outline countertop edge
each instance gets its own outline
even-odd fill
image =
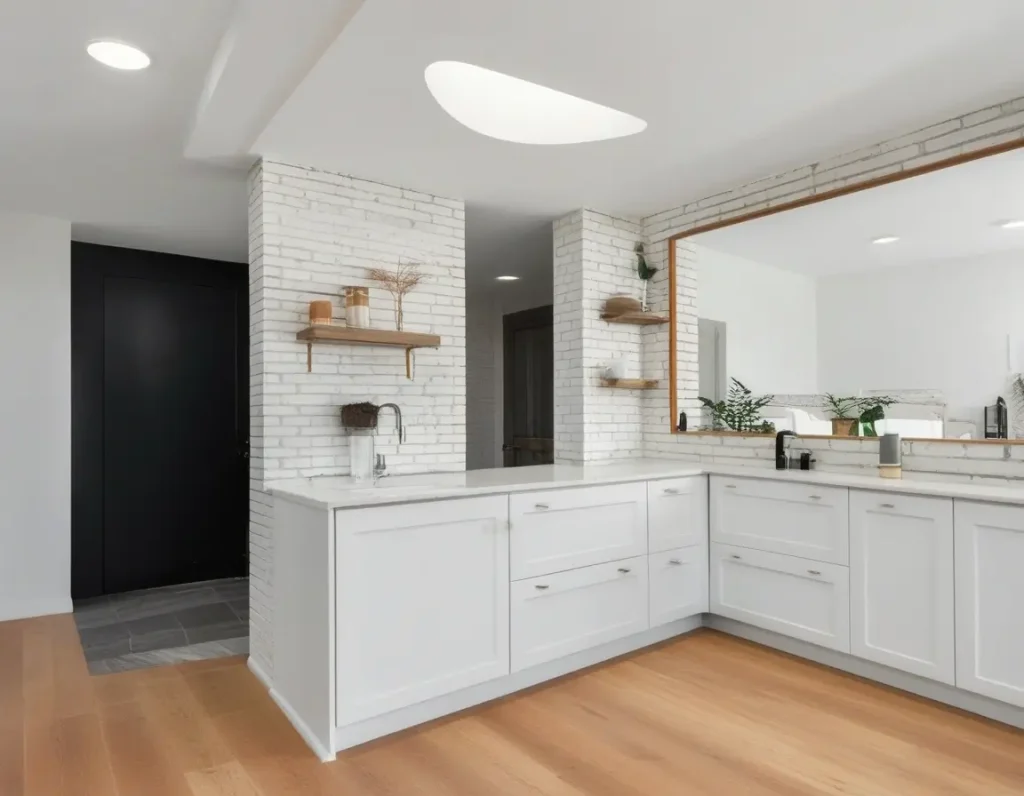
[[[304,491],[295,491],[282,484],[268,484],[263,490],[274,496],[323,510],[350,509],[495,495],[642,482],[704,475],[786,481],[900,494],[953,498],[1024,506],[1024,488],[967,483],[908,479],[885,479],[869,476],[818,470],[807,471],[793,470],[781,472],[773,469],[690,464],[676,468],[668,467],[663,470],[635,474],[609,473],[607,478],[589,472],[586,480],[559,480],[477,486],[424,486],[422,491],[390,493],[385,485],[374,495],[317,497]]]

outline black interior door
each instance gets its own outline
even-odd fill
[[[247,266],[77,243],[72,249],[73,447],[73,595],[80,597],[247,574],[247,441],[248,415]]]
[[[504,416],[505,438],[503,449],[505,466],[518,466],[554,463],[553,340],[553,314],[551,305],[511,314],[504,316]]]

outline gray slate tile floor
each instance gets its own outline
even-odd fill
[[[248,653],[248,578],[238,578],[158,588],[75,602],[74,615],[89,670],[93,675],[179,662],[244,654]]]

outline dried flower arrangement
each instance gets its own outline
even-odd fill
[[[400,261],[394,272],[381,268],[373,268],[368,270],[368,277],[390,292],[395,302],[395,310],[396,330],[403,331],[403,297],[416,287],[424,280],[425,276],[420,269],[421,264],[414,262],[404,263]]]

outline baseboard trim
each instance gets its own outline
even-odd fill
[[[707,615],[704,622],[705,627],[731,635],[901,690],[1002,723],[1024,730],[1024,709],[1004,703],[936,681],[890,668],[880,664],[782,635],[721,616]]]
[[[273,689],[272,681],[260,664],[254,658],[250,653],[247,659],[247,667],[268,691]]]
[[[462,690],[351,724],[334,728],[334,748],[341,751],[396,732],[471,708],[525,689],[533,687],[588,667],[593,666],[690,632],[702,627],[702,617],[698,615],[661,626],[553,661],[542,664]]]
[[[269,692],[270,697],[282,711],[296,730],[321,762],[333,762],[336,758],[336,753],[324,746],[317,737],[285,698],[272,687]]]
[[[73,613],[73,604],[70,597],[58,597],[19,599],[0,602],[0,622],[9,621],[69,613]]]

